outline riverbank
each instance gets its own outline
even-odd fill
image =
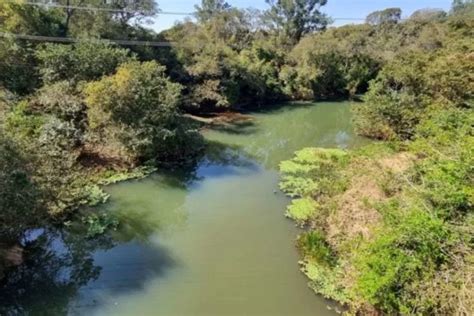
[[[433,199],[440,199],[438,193],[449,189],[444,198],[465,192],[461,180],[443,179],[436,162],[418,147],[425,142],[419,139],[412,144],[392,143],[378,143],[352,151],[330,150],[318,148],[307,148],[297,152],[294,158],[280,164],[282,176],[280,188],[294,199],[288,207],[286,215],[306,230],[298,237],[301,271],[310,279],[309,286],[317,293],[342,304],[350,313],[373,314],[385,313],[397,310],[411,314],[414,308],[421,313],[449,314],[454,311],[458,314],[471,314],[473,306],[473,275],[468,251],[464,246],[470,235],[465,230],[470,224],[461,217],[454,223],[444,220]],[[446,148],[438,147],[441,151],[446,153]]]

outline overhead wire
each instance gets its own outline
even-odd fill
[[[12,37],[13,38],[27,40],[48,42],[69,43],[75,43],[83,41],[77,38],[63,37],[43,36],[35,35],[19,34],[4,32],[0,32],[0,37],[8,38]],[[163,47],[171,47],[173,43],[171,42],[140,41],[134,40],[125,40],[103,39],[89,39],[87,40],[92,42],[107,43],[114,43],[119,45],[128,46],[140,46]]]
[[[55,3],[46,3],[26,1],[20,4],[42,7],[61,8],[66,9],[70,9],[90,11],[100,11],[118,13],[129,13],[146,12],[146,10],[136,10],[118,9],[102,7],[86,6],[63,5]],[[194,16],[197,12],[186,12],[166,11],[160,11],[154,13],[154,15],[165,15],[188,16]],[[365,18],[355,17],[336,17],[331,19],[335,21],[365,21]],[[14,0],[6,0],[7,2],[14,3]]]
[[[42,7],[58,8],[79,10],[92,11],[100,11],[116,13],[129,13],[146,12],[146,10],[117,9],[104,7],[84,6],[65,5],[54,3],[46,3],[26,1],[18,4]],[[184,12],[158,11],[158,12],[154,12],[154,14],[159,15],[171,15],[190,16],[196,13]],[[6,2],[15,3],[14,1],[10,0],[6,0]]]
[[[42,7],[56,8],[80,10],[93,11],[100,11],[116,13],[134,13],[145,12],[138,10],[134,10],[118,9],[102,7],[84,6],[64,5],[56,3],[43,3],[39,2],[25,1],[18,4]],[[61,43],[73,43],[80,42],[81,39],[66,37],[40,36],[38,35],[20,34],[0,32],[0,37],[36,41],[54,42]],[[174,44],[171,42],[143,41],[133,40],[95,39],[91,41],[113,43],[125,46],[139,46],[162,47],[170,47]],[[160,15],[169,15],[190,16],[194,16],[196,12],[183,12],[159,11],[153,14]],[[334,21],[342,20],[349,21],[364,21],[366,20],[363,18],[341,17],[331,18]],[[9,3],[19,3],[12,0],[3,0]]]

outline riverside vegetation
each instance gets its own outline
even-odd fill
[[[281,163],[282,190],[295,197],[286,214],[306,229],[297,242],[302,255],[301,265],[315,291],[348,307],[347,312],[401,314],[473,314],[473,294],[472,209],[474,200],[473,177],[473,131],[474,55],[473,48],[474,10],[472,1],[454,1],[451,12],[428,9],[416,11],[409,19],[402,21],[400,9],[392,8],[370,14],[365,24],[329,28],[330,18],[319,11],[325,0],[268,1],[268,11],[239,10],[220,0],[205,0],[196,9],[196,21],[186,20],[157,35],[139,24],[158,12],[153,0],[140,0],[133,3],[117,1],[106,5],[123,13],[29,6],[22,1],[0,3],[0,31],[8,33],[77,38],[76,44],[46,44],[19,39],[6,35],[0,42],[0,227],[2,246],[1,275],[13,263],[5,259],[28,230],[50,223],[58,225],[77,219],[82,206],[100,204],[108,199],[99,186],[144,175],[164,165],[192,163],[205,145],[197,126],[186,114],[268,107],[280,101],[365,97],[353,106],[355,125],[359,134],[382,141],[351,152],[331,149],[301,149],[292,160]],[[88,226],[88,238],[120,224],[106,214],[79,215],[79,219]],[[105,38],[171,42],[171,47],[134,46],[126,48],[101,40]],[[90,1],[91,5],[103,5],[101,1]],[[68,1],[80,5],[85,1]]]

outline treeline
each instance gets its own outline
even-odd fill
[[[281,163],[282,180],[281,188],[295,198],[287,211],[288,216],[307,229],[297,240],[303,257],[302,269],[311,281],[309,285],[318,293],[342,303],[350,313],[399,315],[470,315],[474,313],[474,269],[472,240],[474,199],[474,47],[473,43],[474,15],[474,4],[456,1],[452,11],[447,15],[431,11],[416,14],[411,20],[400,24],[398,34],[411,39],[398,49],[378,51],[392,55],[382,63],[374,80],[370,81],[362,102],[354,105],[354,122],[359,133],[372,138],[386,141],[351,151],[308,148],[296,153],[295,159]],[[412,32],[426,26],[430,26],[421,33]],[[382,42],[390,43],[386,36]]]

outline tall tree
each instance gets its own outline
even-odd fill
[[[453,0],[452,7],[452,9],[454,12],[462,10],[468,8],[469,6],[473,7],[474,5],[474,0]]]
[[[196,14],[197,19],[201,22],[206,22],[216,15],[232,8],[228,3],[223,0],[202,0],[200,5],[195,5]]]
[[[281,32],[293,42],[298,42],[303,35],[317,30],[324,29],[327,25],[329,20],[327,16],[320,12],[321,7],[327,4],[327,0],[266,0],[266,3],[270,5],[270,9],[266,11],[266,17],[269,22],[271,27],[275,28]]]
[[[158,11],[158,7],[155,0],[67,0],[55,0],[54,4],[61,6],[59,7],[52,6],[48,7],[53,11],[58,12],[63,16],[64,35],[71,35],[71,28],[76,24],[83,26],[85,21],[92,23],[104,23],[98,20],[110,21],[108,23],[117,22],[123,27],[127,26],[133,22],[143,22],[146,18],[153,17]],[[40,0],[37,2],[46,4],[46,9],[51,2],[50,0]],[[89,10],[85,10],[80,7],[89,7]]]
[[[387,9],[370,13],[366,18],[366,23],[374,25],[389,24],[394,24],[398,23],[401,19],[402,11],[400,8],[387,8]]]

